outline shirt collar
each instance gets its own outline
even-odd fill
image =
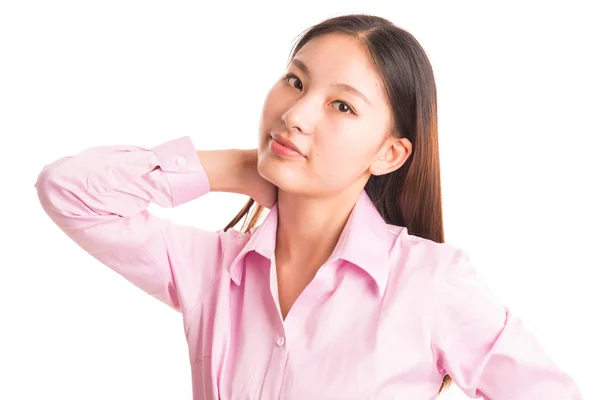
[[[390,248],[388,227],[365,191],[363,190],[353,209],[338,241],[327,263],[340,259],[350,262],[365,271],[376,284],[379,294],[382,294],[385,290],[389,273],[389,254]],[[255,252],[268,259],[272,259],[274,255],[278,217],[277,203],[271,209],[261,225],[255,228],[250,238],[242,250],[236,257],[231,265],[230,272],[231,279],[239,286],[241,283],[243,263],[240,261],[250,252]]]

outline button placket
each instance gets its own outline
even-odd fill
[[[286,347],[286,340],[284,336],[278,336],[275,340],[275,348],[272,353],[270,361],[264,378],[265,382],[262,389],[260,398],[278,399],[282,388],[285,371],[285,366],[287,362],[288,354],[288,350]]]

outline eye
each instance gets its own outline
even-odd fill
[[[296,79],[298,84],[299,84],[299,88],[296,84],[292,84],[293,87],[299,90],[302,90],[302,83],[299,78],[296,75],[289,73],[285,75],[284,80],[287,82],[289,82],[290,78]]]
[[[342,101],[338,100],[337,100],[332,103],[339,103],[339,104],[344,107],[338,108],[340,107],[337,108],[340,112],[348,114],[356,114],[352,108],[346,103]]]

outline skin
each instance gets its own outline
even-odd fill
[[[362,43],[353,37],[336,33],[317,37],[306,44],[289,64],[283,76],[277,80],[266,96],[261,117],[259,131],[257,168],[260,175],[278,188],[277,199],[279,217],[275,255],[282,312],[285,316],[294,301],[332,253],[354,205],[370,176],[386,174],[397,169],[406,161],[412,150],[411,142],[404,138],[400,139],[391,135],[391,111],[381,79]],[[275,154],[270,148],[273,137],[278,135],[292,141],[305,157],[291,158]],[[332,86],[340,83],[349,85],[361,92],[367,100],[343,88]],[[307,71],[303,70],[297,60],[306,66]]]

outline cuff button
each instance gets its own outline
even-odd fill
[[[182,156],[175,158],[175,163],[180,167],[182,167],[186,165],[187,161],[188,160],[184,157],[180,157]]]

